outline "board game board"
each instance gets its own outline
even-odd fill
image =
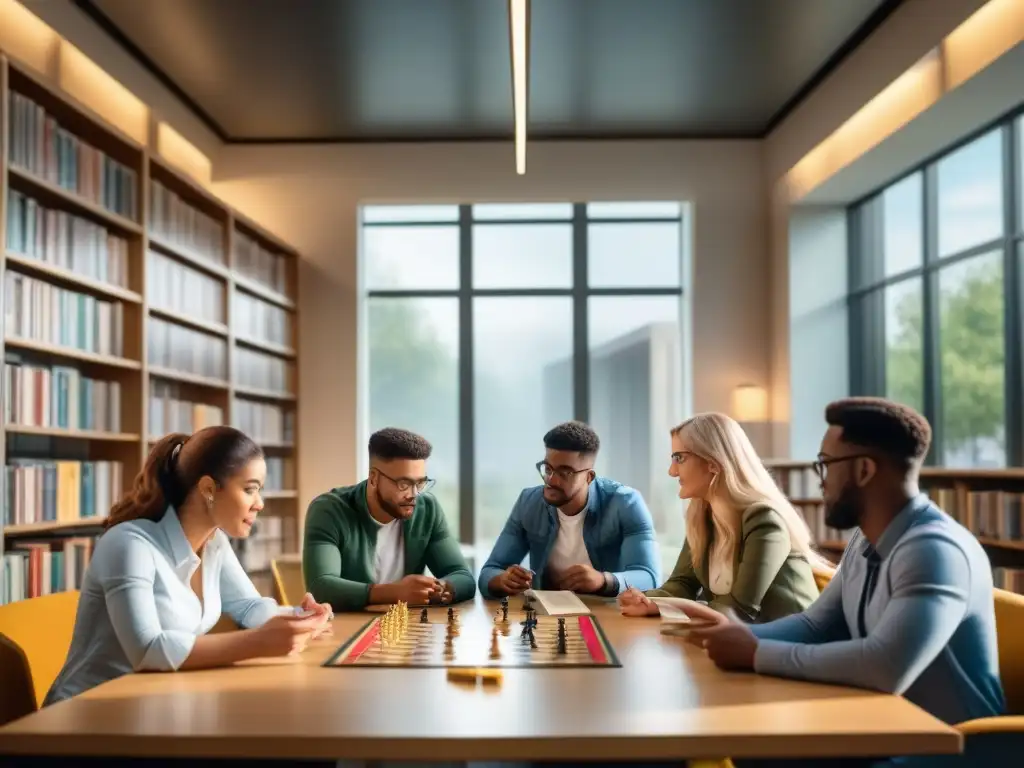
[[[620,662],[596,618],[592,616],[571,616],[564,619],[564,653],[558,649],[559,619],[547,616],[534,616],[534,642],[524,631],[525,622],[511,616],[503,620],[500,610],[491,623],[485,620],[470,621],[463,626],[457,617],[451,630],[448,621],[431,620],[423,624],[419,610],[408,614],[407,622],[398,637],[391,629],[391,642],[386,641],[389,631],[382,616],[371,619],[342,645],[323,665],[330,667],[499,667],[503,668],[584,666],[593,667],[621,667]]]

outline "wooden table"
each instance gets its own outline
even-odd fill
[[[615,668],[506,669],[501,687],[474,687],[448,682],[445,669],[324,668],[320,666],[368,617],[366,613],[343,615],[335,619],[334,637],[319,640],[298,658],[211,671],[128,675],[0,729],[0,754],[121,755],[139,756],[309,758],[373,760],[555,760],[670,759],[712,757],[882,755],[959,753],[962,744],[959,733],[898,696],[719,671],[702,651],[679,638],[660,635],[657,619],[622,618],[612,604],[592,606],[624,666]],[[462,607],[462,621],[489,622],[496,606],[479,601]]]

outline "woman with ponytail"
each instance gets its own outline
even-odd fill
[[[162,438],[152,450],[131,491],[112,508],[84,578],[71,646],[64,666],[45,699],[46,706],[133,671],[170,671],[225,666],[250,658],[284,656],[302,650],[311,639],[326,631],[331,614],[329,606],[317,604],[308,593],[299,609],[279,607],[275,601],[261,597],[242,568],[228,539],[247,537],[263,505],[260,495],[267,470],[261,449],[237,429],[222,426],[203,429],[190,436],[175,433]],[[242,631],[208,635],[223,613],[230,615]]]

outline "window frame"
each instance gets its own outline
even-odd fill
[[[884,295],[886,287],[921,278],[923,294],[923,392],[924,414],[933,428],[932,448],[925,462],[934,466],[941,461],[943,445],[939,273],[945,267],[998,250],[1003,254],[1004,296],[1004,417],[1006,466],[1024,466],[1024,314],[1024,264],[1024,213],[1020,198],[1024,195],[1024,166],[1019,155],[1024,127],[1024,108],[1016,108],[851,204],[847,210],[848,234],[848,286],[850,394],[885,396],[886,317]],[[999,237],[939,258],[938,183],[938,164],[948,156],[993,131],[998,131],[1001,142],[1000,180],[1003,196],[1003,234]],[[917,173],[922,173],[923,193],[922,239],[924,249],[922,265],[886,277],[884,265],[884,222],[879,212],[885,191]]]
[[[442,297],[457,298],[459,303],[459,425],[459,526],[458,537],[461,543],[471,545],[475,542],[475,416],[474,411],[473,300],[478,297],[519,297],[558,296],[571,298],[573,320],[572,345],[574,418],[589,422],[590,394],[589,300],[593,296],[674,296],[680,301],[680,322],[685,325],[684,305],[689,274],[689,205],[680,201],[678,213],[671,216],[588,216],[588,203],[572,203],[571,216],[535,218],[474,218],[472,204],[459,205],[458,221],[366,221],[360,207],[359,232],[372,228],[391,227],[457,226],[459,233],[459,281],[457,289],[363,289],[360,294],[365,298],[421,298]],[[572,280],[569,288],[476,288],[473,284],[473,230],[475,226],[523,226],[567,224],[572,230]],[[589,247],[587,226],[592,223],[644,224],[657,223],[677,223],[680,229],[680,285],[673,287],[590,287],[588,280]],[[691,336],[684,326],[680,335],[683,346]],[[686,366],[684,376],[690,374]]]

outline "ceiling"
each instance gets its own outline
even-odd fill
[[[483,140],[509,138],[514,133],[507,0],[72,0],[177,94],[226,142]],[[899,4],[900,0],[535,0],[531,3],[529,138],[663,138],[764,136]]]

